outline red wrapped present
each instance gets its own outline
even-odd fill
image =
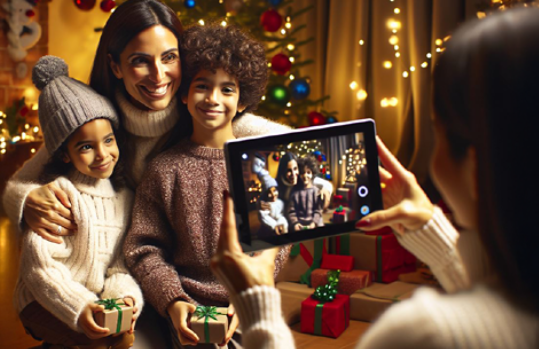
[[[332,223],[334,223],[334,224],[347,222],[348,220],[347,212],[344,209],[342,205],[340,205],[333,213]]]
[[[336,295],[333,301],[324,303],[314,299],[310,296],[301,303],[301,324],[300,326],[301,332],[331,337],[336,338],[340,336],[345,329],[349,326],[350,314],[350,300],[348,295]]]
[[[352,199],[352,191],[348,188],[337,188],[334,198],[334,205],[341,205],[347,207],[351,207]],[[340,198],[341,200],[337,202],[335,200],[335,196]]]
[[[374,281],[388,283],[398,280],[400,274],[412,272],[416,270],[416,258],[400,245],[396,237],[393,233],[387,233],[384,229],[379,235],[375,235],[360,233],[353,233],[336,237],[334,239],[334,253],[345,255],[349,255],[354,257],[354,269],[374,271]]]
[[[339,294],[351,295],[356,291],[366,288],[372,284],[372,272],[368,271],[357,270],[353,270],[349,272],[341,272],[339,278],[339,282],[337,288]],[[311,274],[311,285],[314,289],[327,283],[328,275],[328,269],[315,269]]]
[[[354,266],[354,256],[350,256],[333,254],[324,254],[322,258],[321,265],[320,267],[323,269],[340,270],[343,272],[348,272],[352,270]]]
[[[310,275],[313,269],[320,268],[323,255],[327,254],[327,238],[322,239],[306,241],[301,243],[295,244],[291,250],[289,259],[277,277],[276,282],[282,281],[299,282],[310,285]]]

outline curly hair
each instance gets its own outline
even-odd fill
[[[238,80],[240,95],[238,104],[245,107],[244,113],[256,109],[265,91],[268,78],[268,66],[264,46],[239,28],[234,26],[223,27],[217,23],[202,26],[196,25],[191,27],[184,32],[180,46],[180,54],[182,58],[182,69],[183,75],[180,89],[183,97],[188,94],[190,84],[198,72],[204,69],[214,72],[220,68]]]
[[[311,171],[313,175],[313,177],[319,174],[320,172],[319,170],[319,166],[317,160],[312,156],[308,156],[298,159],[298,165],[299,173],[301,174],[305,173],[305,168],[309,168]]]

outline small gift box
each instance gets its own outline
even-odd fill
[[[292,248],[288,260],[277,277],[276,281],[278,282],[282,281],[299,282],[309,285],[310,283],[310,275],[313,269],[320,268],[322,258],[327,252],[327,244],[328,238],[312,240],[296,244]]]
[[[105,309],[103,312],[94,313],[95,322],[100,326],[109,329],[111,334],[116,334],[128,331],[131,327],[133,312],[133,308],[126,305],[118,299],[106,299],[102,300],[96,301],[97,304],[104,305]]]
[[[345,295],[336,295],[332,302],[323,302],[310,297],[304,300],[301,305],[301,332],[331,337],[336,338],[340,336],[345,329],[349,326],[350,314],[350,303],[349,296]]]
[[[333,213],[332,223],[336,224],[339,223],[343,223],[348,221],[347,213],[344,209],[342,205],[340,205]]]
[[[323,269],[340,270],[344,272],[348,272],[353,270],[354,264],[354,257],[352,256],[341,255],[331,254],[326,254],[322,256],[321,268]]]
[[[228,310],[226,307],[204,306],[197,306],[196,311],[191,315],[190,328],[199,336],[199,343],[213,343],[218,344],[223,342],[226,336],[228,329],[228,318],[227,314]]]
[[[341,272],[339,278],[339,282],[337,286],[337,290],[339,294],[351,295],[355,292],[371,285],[372,282],[371,273],[370,271],[357,270],[353,270],[349,272]],[[327,282],[329,269],[315,269],[311,274],[311,284],[313,288],[323,285]]]

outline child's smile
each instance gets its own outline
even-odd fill
[[[78,171],[88,176],[99,179],[105,179],[110,177],[114,169],[119,158],[119,151],[110,121],[106,119],[95,119],[80,127],[72,134],[67,143],[67,147],[64,161],[71,162]]]

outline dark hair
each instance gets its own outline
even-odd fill
[[[288,152],[281,157],[281,158],[279,162],[277,173],[277,177],[276,179],[279,186],[279,188],[286,188],[287,186],[284,182],[288,168],[288,163],[293,160],[297,162],[298,164],[298,157],[294,153]]]
[[[238,80],[239,86],[239,105],[246,107],[243,113],[256,109],[264,93],[268,79],[268,70],[264,47],[259,42],[252,38],[239,28],[231,25],[224,27],[215,23],[207,25],[194,25],[186,30],[181,43],[180,54],[182,58],[182,70],[184,74],[180,89],[183,96],[187,96],[192,79],[203,69],[214,72],[220,68]]]
[[[109,53],[115,63],[120,63],[120,55],[131,40],[141,32],[155,25],[161,25],[167,28],[175,35],[179,43],[183,29],[179,19],[172,9],[157,0],[129,0],[119,6],[112,14],[108,20],[103,30],[96,53],[90,79],[89,84],[95,91],[108,98],[116,104],[114,95],[118,85],[123,86],[119,79],[113,74],[108,57]]]
[[[449,42],[446,51],[442,54],[434,71],[433,102],[436,119],[445,130],[452,156],[457,160],[462,159],[470,146],[475,149],[477,162],[478,220],[480,238],[499,281],[499,286],[508,299],[526,310],[539,314],[539,299],[536,294],[539,287],[539,278],[535,277],[539,268],[539,235],[535,232],[539,187],[535,184],[537,175],[530,167],[530,159],[539,154],[539,144],[537,137],[539,111],[536,102],[539,95],[539,42],[536,37],[539,30],[539,8],[521,8],[501,12],[470,23],[459,29]]]
[[[50,157],[47,163],[43,165],[42,170],[38,178],[39,182],[44,185],[53,181],[60,176],[67,176],[72,169],[74,169],[74,165],[70,162],[68,163],[64,162],[64,157],[67,152],[67,144],[71,138],[71,134],[54,153]],[[110,178],[111,183],[115,191],[118,191],[126,186],[124,174],[125,173],[124,166],[125,161],[122,156],[125,145],[125,137],[122,131],[114,129],[114,133],[119,151],[120,155],[118,161]],[[97,119],[93,119],[88,122],[96,120]]]
[[[301,158],[300,158],[298,163],[299,173],[301,174],[305,173],[305,168],[309,168],[311,171],[313,175],[313,177],[319,174],[320,173],[318,164],[317,160],[313,157],[309,155],[306,156]]]

